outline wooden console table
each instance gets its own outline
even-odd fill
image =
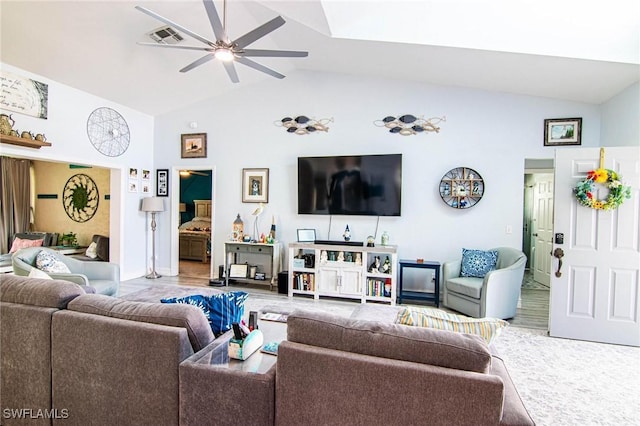
[[[268,283],[271,289],[276,281],[278,273],[280,272],[280,243],[267,244],[265,243],[248,243],[231,241],[233,242],[225,242],[225,285],[228,286],[230,279],[237,281],[254,284]],[[231,265],[246,263],[251,266],[255,265],[263,267],[258,269],[258,272],[262,272],[266,275],[264,280],[257,280],[247,277],[230,277]],[[263,261],[257,263],[258,258]]]

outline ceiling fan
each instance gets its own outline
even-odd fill
[[[209,173],[197,171],[189,170],[180,170],[179,173],[180,176],[184,176],[184,177],[192,175],[196,175],[208,177],[209,175]]]
[[[239,79],[233,62],[237,62],[282,80],[285,76],[271,69],[248,58],[249,57],[308,57],[308,51],[295,51],[247,49],[245,47],[268,34],[284,24],[286,22],[280,15],[231,42],[226,31],[226,0],[223,4],[223,21],[221,21],[212,0],[203,0],[204,5],[216,39],[212,41],[152,11],[141,6],[136,6],[136,9],[169,25],[205,44],[205,47],[187,46],[138,42],[138,44],[148,46],[192,50],[205,51],[207,54],[181,69],[180,72],[187,72],[215,58],[220,60],[233,83],[238,83]]]

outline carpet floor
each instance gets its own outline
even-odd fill
[[[547,331],[509,326],[493,343],[503,358],[524,403],[537,425],[640,425],[640,348],[629,347],[547,337]],[[315,300],[302,298],[284,299],[275,295],[261,294],[250,294],[245,305],[245,316],[250,311],[287,313],[297,309],[321,311],[349,317],[358,304],[336,300]],[[126,300],[155,301],[167,296],[175,297],[190,294],[214,294],[222,291],[214,288],[195,288],[158,285],[123,296]]]

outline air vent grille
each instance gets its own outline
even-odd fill
[[[151,39],[158,43],[165,44],[177,44],[185,39],[174,29],[169,26],[164,26],[155,29],[148,33],[147,34]]]

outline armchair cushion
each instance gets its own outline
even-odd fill
[[[57,257],[50,253],[42,251],[36,256],[36,267],[41,270],[45,272],[56,273],[69,273],[71,272],[67,265],[61,261],[57,259]]]
[[[467,249],[463,248],[462,254],[461,277],[477,277],[482,278],[489,272],[495,269],[498,257],[498,252],[495,250],[490,250],[488,251]]]
[[[473,277],[457,277],[448,279],[446,283],[448,289],[457,293],[466,295],[472,297],[476,299],[480,299],[483,286],[483,280]]]
[[[50,280],[52,279],[50,275],[49,275],[45,272],[41,270],[36,268],[32,268],[28,275],[29,278],[33,278],[46,279]]]

